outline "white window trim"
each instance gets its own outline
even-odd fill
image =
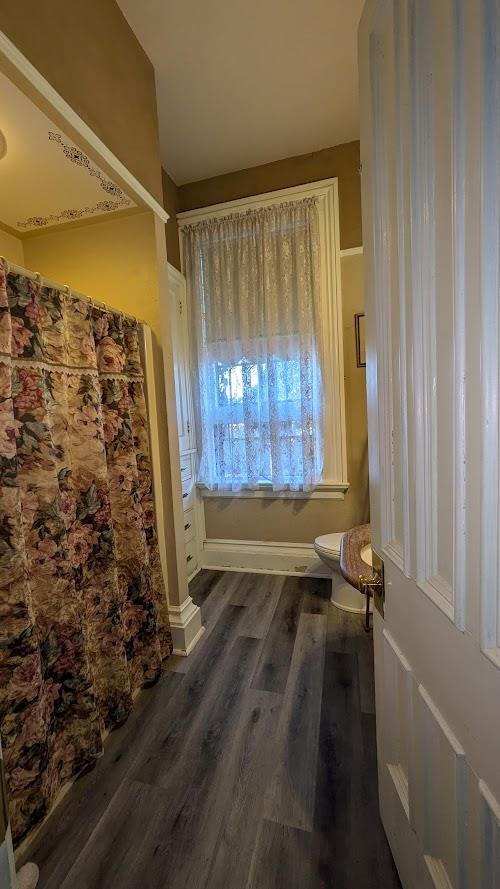
[[[318,198],[320,217],[321,285],[321,316],[324,321],[321,325],[321,348],[323,357],[325,401],[329,407],[325,411],[324,437],[325,447],[325,461],[323,477],[313,492],[274,492],[270,485],[263,485],[258,490],[234,492],[201,490],[204,497],[267,497],[279,499],[314,498],[343,499],[348,486],[347,468],[342,311],[338,183],[337,177],[320,181],[183,212],[176,216],[181,232],[184,225],[226,215],[230,212],[240,212],[311,197]],[[181,236],[181,257],[183,266],[183,245]],[[331,245],[331,249],[326,249],[326,245]]]
[[[345,494],[349,487],[348,483],[341,485],[333,485],[321,482],[315,487],[313,491],[273,491],[271,484],[262,483],[258,489],[242,490],[236,492],[211,490],[203,486],[198,486],[203,499],[218,498],[261,499],[297,499],[312,500],[317,499],[340,500],[344,500]]]

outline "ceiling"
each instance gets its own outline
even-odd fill
[[[178,185],[195,180],[317,150],[359,138],[357,59],[357,28],[364,0],[211,0],[197,3],[175,0],[118,0],[120,7],[156,69],[162,164]]]
[[[83,219],[101,219],[116,212],[135,208],[133,201],[94,164],[75,144],[6,77],[0,72],[0,130],[5,137],[7,152],[0,160],[0,224],[19,235]]]

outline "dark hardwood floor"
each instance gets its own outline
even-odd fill
[[[378,814],[372,644],[359,618],[344,614],[329,604],[326,580],[203,571],[192,582],[191,596],[202,609],[207,632],[190,658],[171,658],[163,678],[152,688],[141,693],[129,721],[107,739],[104,754],[92,771],[78,779],[33,841],[26,855],[41,866],[40,889],[287,889],[393,889],[400,885]]]

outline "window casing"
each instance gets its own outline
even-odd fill
[[[335,178],[230,202],[179,214],[178,218],[180,226],[234,212],[239,212],[310,197],[318,198],[320,247],[321,300],[321,341],[318,345],[322,359],[322,380],[324,399],[324,454],[322,478],[314,492],[274,492],[266,481],[266,467],[262,468],[262,483],[259,490],[232,492],[209,492],[209,496],[254,497],[321,497],[342,498],[348,486],[346,444],[343,353],[338,200],[338,180]],[[241,382],[241,373],[249,374],[258,383],[259,375],[265,373],[265,368],[251,363],[240,362],[232,365],[214,367],[214,386],[218,391],[218,403],[222,424],[224,419],[225,392],[230,391],[234,395]],[[283,387],[283,398],[293,392],[293,375],[296,369],[283,367],[282,372],[289,377],[288,384]],[[288,432],[293,440],[293,427]]]

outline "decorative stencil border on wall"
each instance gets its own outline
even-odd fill
[[[48,139],[60,146],[64,154],[69,161],[86,170],[89,176],[96,179],[108,198],[97,202],[91,206],[64,209],[58,213],[54,213],[43,216],[32,216],[17,223],[18,228],[23,229],[41,228],[53,224],[70,221],[103,213],[107,213],[133,206],[133,202],[128,198],[119,186],[105,176],[97,167],[93,165],[89,157],[79,148],[65,141],[61,134],[53,131],[48,131]]]

